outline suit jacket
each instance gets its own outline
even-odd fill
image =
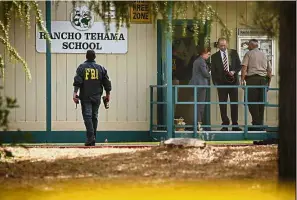
[[[212,80],[214,85],[228,85],[232,84],[228,82],[227,81],[225,78],[225,73],[222,59],[221,55],[220,50],[219,50],[211,56],[211,70]],[[242,67],[241,66],[241,62],[238,54],[236,50],[232,49],[228,49],[228,54],[230,54],[231,60],[231,64],[229,60],[229,71],[235,71],[235,73],[234,75],[236,79],[234,85],[238,85],[239,83],[238,74],[240,71]]]
[[[192,73],[192,77],[189,83],[191,85],[209,85],[208,82],[210,81],[208,81],[210,77],[209,69],[207,65],[205,60],[201,57],[199,57],[194,61],[193,66]]]

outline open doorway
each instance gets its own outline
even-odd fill
[[[173,73],[172,80],[173,85],[189,85],[189,82],[192,76],[192,70],[194,61],[198,58],[197,51],[199,47],[204,45],[205,33],[201,31],[202,33],[198,36],[198,40],[196,45],[194,33],[193,25],[188,25],[186,29],[186,34],[185,38],[182,33],[183,33],[183,25],[175,25],[175,30],[173,38],[172,47],[172,54],[173,52],[172,59],[173,57],[172,64],[172,69]],[[183,118],[185,123],[188,125],[194,125],[194,105],[185,104],[181,105],[174,105],[174,118],[176,119]],[[178,88],[178,101],[187,102],[194,102],[194,90],[190,88]],[[191,130],[191,128],[187,128]],[[204,116],[207,117],[207,115]],[[203,120],[206,121],[206,119]]]
[[[204,45],[204,42],[206,34],[206,25],[200,28],[200,33],[198,37],[198,44],[195,43],[195,37],[194,33],[193,26],[190,21],[188,23],[185,36],[183,36],[183,25],[182,20],[176,20],[173,25],[175,30],[173,35],[172,46],[172,85],[189,85],[189,82],[192,76],[192,72],[193,64],[197,56],[197,50],[199,46]],[[174,119],[183,118],[185,123],[188,125],[194,125],[194,105],[185,104],[183,105],[174,105]],[[194,102],[194,90],[190,88],[179,88],[178,91],[178,101],[189,102]],[[160,55],[162,56],[158,56],[158,63],[160,63],[158,70],[158,85],[166,84],[166,74],[164,75],[167,69],[164,69],[166,58],[162,60],[165,56]],[[158,124],[166,124],[166,108],[163,106],[158,106]],[[204,122],[209,122],[210,112],[210,108],[207,104],[205,111]],[[159,47],[159,45],[162,45],[163,41],[159,41],[165,38],[161,35],[162,31],[160,31],[158,35],[158,45],[158,49],[162,49],[162,46]],[[158,94],[158,101],[166,99],[166,91],[162,90],[164,91]],[[209,99],[209,93],[208,96]]]

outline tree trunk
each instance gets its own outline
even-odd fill
[[[280,29],[279,48],[280,52],[279,69],[280,82],[279,83],[279,141],[278,149],[279,161],[279,181],[296,181],[296,4],[295,0],[290,2],[280,2]]]

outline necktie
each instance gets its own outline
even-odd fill
[[[229,71],[228,68],[228,63],[227,59],[226,54],[227,53],[223,52],[223,59],[224,71]]]

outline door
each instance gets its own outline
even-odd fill
[[[188,24],[186,28],[186,36],[183,36],[183,20],[174,20],[173,24],[175,31],[173,35],[172,42],[172,59],[172,72],[173,70],[172,81],[173,85],[188,85],[190,78],[191,80],[193,63],[197,56],[197,46],[205,45],[204,44],[205,33],[200,33],[199,38],[198,45],[195,45],[193,28],[192,21],[188,21]],[[158,60],[157,85],[164,85],[167,83],[166,64],[165,39],[164,33],[162,29],[162,25],[161,20],[158,20],[157,25],[157,44],[157,48],[158,50],[157,55]],[[194,125],[193,117],[194,118],[194,105],[174,105],[173,108],[174,118],[178,118],[183,117],[187,125]],[[190,88],[182,88],[178,90],[178,101],[193,101],[194,97],[194,90]],[[166,125],[166,105],[158,105],[157,109],[158,117],[158,125]],[[160,88],[157,93],[158,97],[158,101],[166,102],[166,88]],[[210,119],[210,107],[211,106],[207,105],[205,110],[204,121],[209,123]],[[174,97],[174,90],[173,92],[173,99]],[[209,95],[206,96],[210,99]]]

